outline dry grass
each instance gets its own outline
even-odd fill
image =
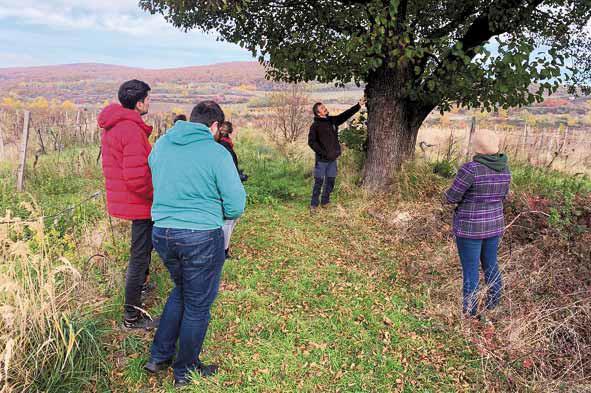
[[[511,159],[526,162],[533,165],[561,170],[570,173],[584,173],[591,174],[591,135],[587,132],[582,131],[554,130],[547,130],[531,128],[523,130],[511,130],[498,128],[494,130],[501,136],[502,150],[508,153]],[[450,147],[450,136],[455,141],[456,156],[463,156],[466,148],[468,127],[462,128],[422,127],[417,138],[417,143],[425,142],[430,147],[425,147],[423,152],[418,150],[422,156],[431,159],[444,159]]]
[[[588,246],[591,239],[591,199],[580,197],[572,208],[580,212],[577,225],[573,223],[559,229],[550,225],[547,216],[553,207],[551,200],[535,208],[548,214],[530,214],[526,197],[517,191],[506,204],[507,223],[513,223],[504,236],[499,253],[499,261],[503,276],[504,292],[500,307],[484,315],[487,321],[482,323],[468,323],[461,317],[461,296],[462,274],[451,230],[451,210],[436,200],[447,184],[428,174],[427,167],[419,165],[400,177],[397,192],[390,200],[379,201],[366,211],[387,229],[391,242],[400,249],[401,273],[413,291],[427,293],[427,302],[421,312],[425,318],[441,321],[455,334],[461,334],[476,347],[481,356],[481,365],[485,372],[488,391],[561,391],[578,392],[589,391],[591,385],[591,250]],[[405,198],[414,187],[415,198]],[[481,287],[481,294],[485,294],[486,288]]]
[[[66,391],[68,386],[77,385],[84,386],[104,366],[100,361],[101,351],[98,339],[96,323],[85,320],[78,311],[83,299],[87,298],[90,290],[80,272],[66,258],[55,255],[51,248],[53,239],[46,233],[42,219],[24,223],[11,217],[11,212],[7,211],[2,221],[14,221],[9,224],[0,224],[0,294],[2,317],[0,324],[0,385],[2,393],[32,391],[61,390]],[[23,205],[34,214],[39,213],[32,204]]]

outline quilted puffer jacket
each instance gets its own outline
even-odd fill
[[[114,217],[131,220],[151,218],[151,208],[153,196],[153,189],[150,169],[148,165],[148,157],[151,151],[151,147],[148,138],[152,131],[152,127],[146,124],[137,111],[124,108],[118,104],[111,104],[102,110],[98,117],[98,126],[103,129],[101,141],[102,153],[102,165],[105,181],[108,213]]]

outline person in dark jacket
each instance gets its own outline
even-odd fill
[[[241,181],[244,182],[248,179],[247,175],[243,173],[238,164],[238,159],[234,149],[234,144],[231,136],[233,132],[233,125],[230,121],[225,121],[220,123],[216,137],[216,141],[226,148],[231,155],[235,166]],[[232,233],[237,223],[238,219],[230,220],[225,218],[223,228],[224,234],[225,255],[226,259],[231,258],[229,245]]]
[[[314,121],[310,128],[308,139],[308,144],[315,153],[314,183],[311,200],[310,212],[314,213],[319,205],[324,206],[330,204],[330,195],[334,188],[337,172],[337,160],[341,153],[341,147],[338,138],[338,127],[344,123],[361,109],[361,106],[365,104],[365,98],[362,98],[356,105],[336,116],[330,116],[328,110],[325,105],[319,102],[313,105]],[[322,191],[322,197],[320,201],[321,189]]]

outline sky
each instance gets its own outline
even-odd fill
[[[135,0],[47,0],[42,2],[38,0],[0,0],[0,67],[11,67],[82,63],[104,63],[156,69],[211,64],[230,61],[250,61],[254,60],[249,52],[233,44],[216,41],[215,35],[196,31],[186,33],[165,22],[161,15],[152,15],[140,9]]]

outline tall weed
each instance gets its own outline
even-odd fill
[[[107,371],[103,352],[99,343],[100,331],[98,323],[87,316],[83,316],[83,310],[79,309],[81,296],[86,289],[80,273],[66,258],[52,256],[50,239],[45,232],[43,220],[33,221],[26,224],[14,219],[9,209],[2,222],[12,222],[0,225],[0,300],[2,311],[2,319],[0,323],[0,347],[1,351],[0,384],[3,392],[41,391],[46,392],[82,392],[87,384],[96,383]],[[28,208],[34,215],[35,209],[28,204]]]

